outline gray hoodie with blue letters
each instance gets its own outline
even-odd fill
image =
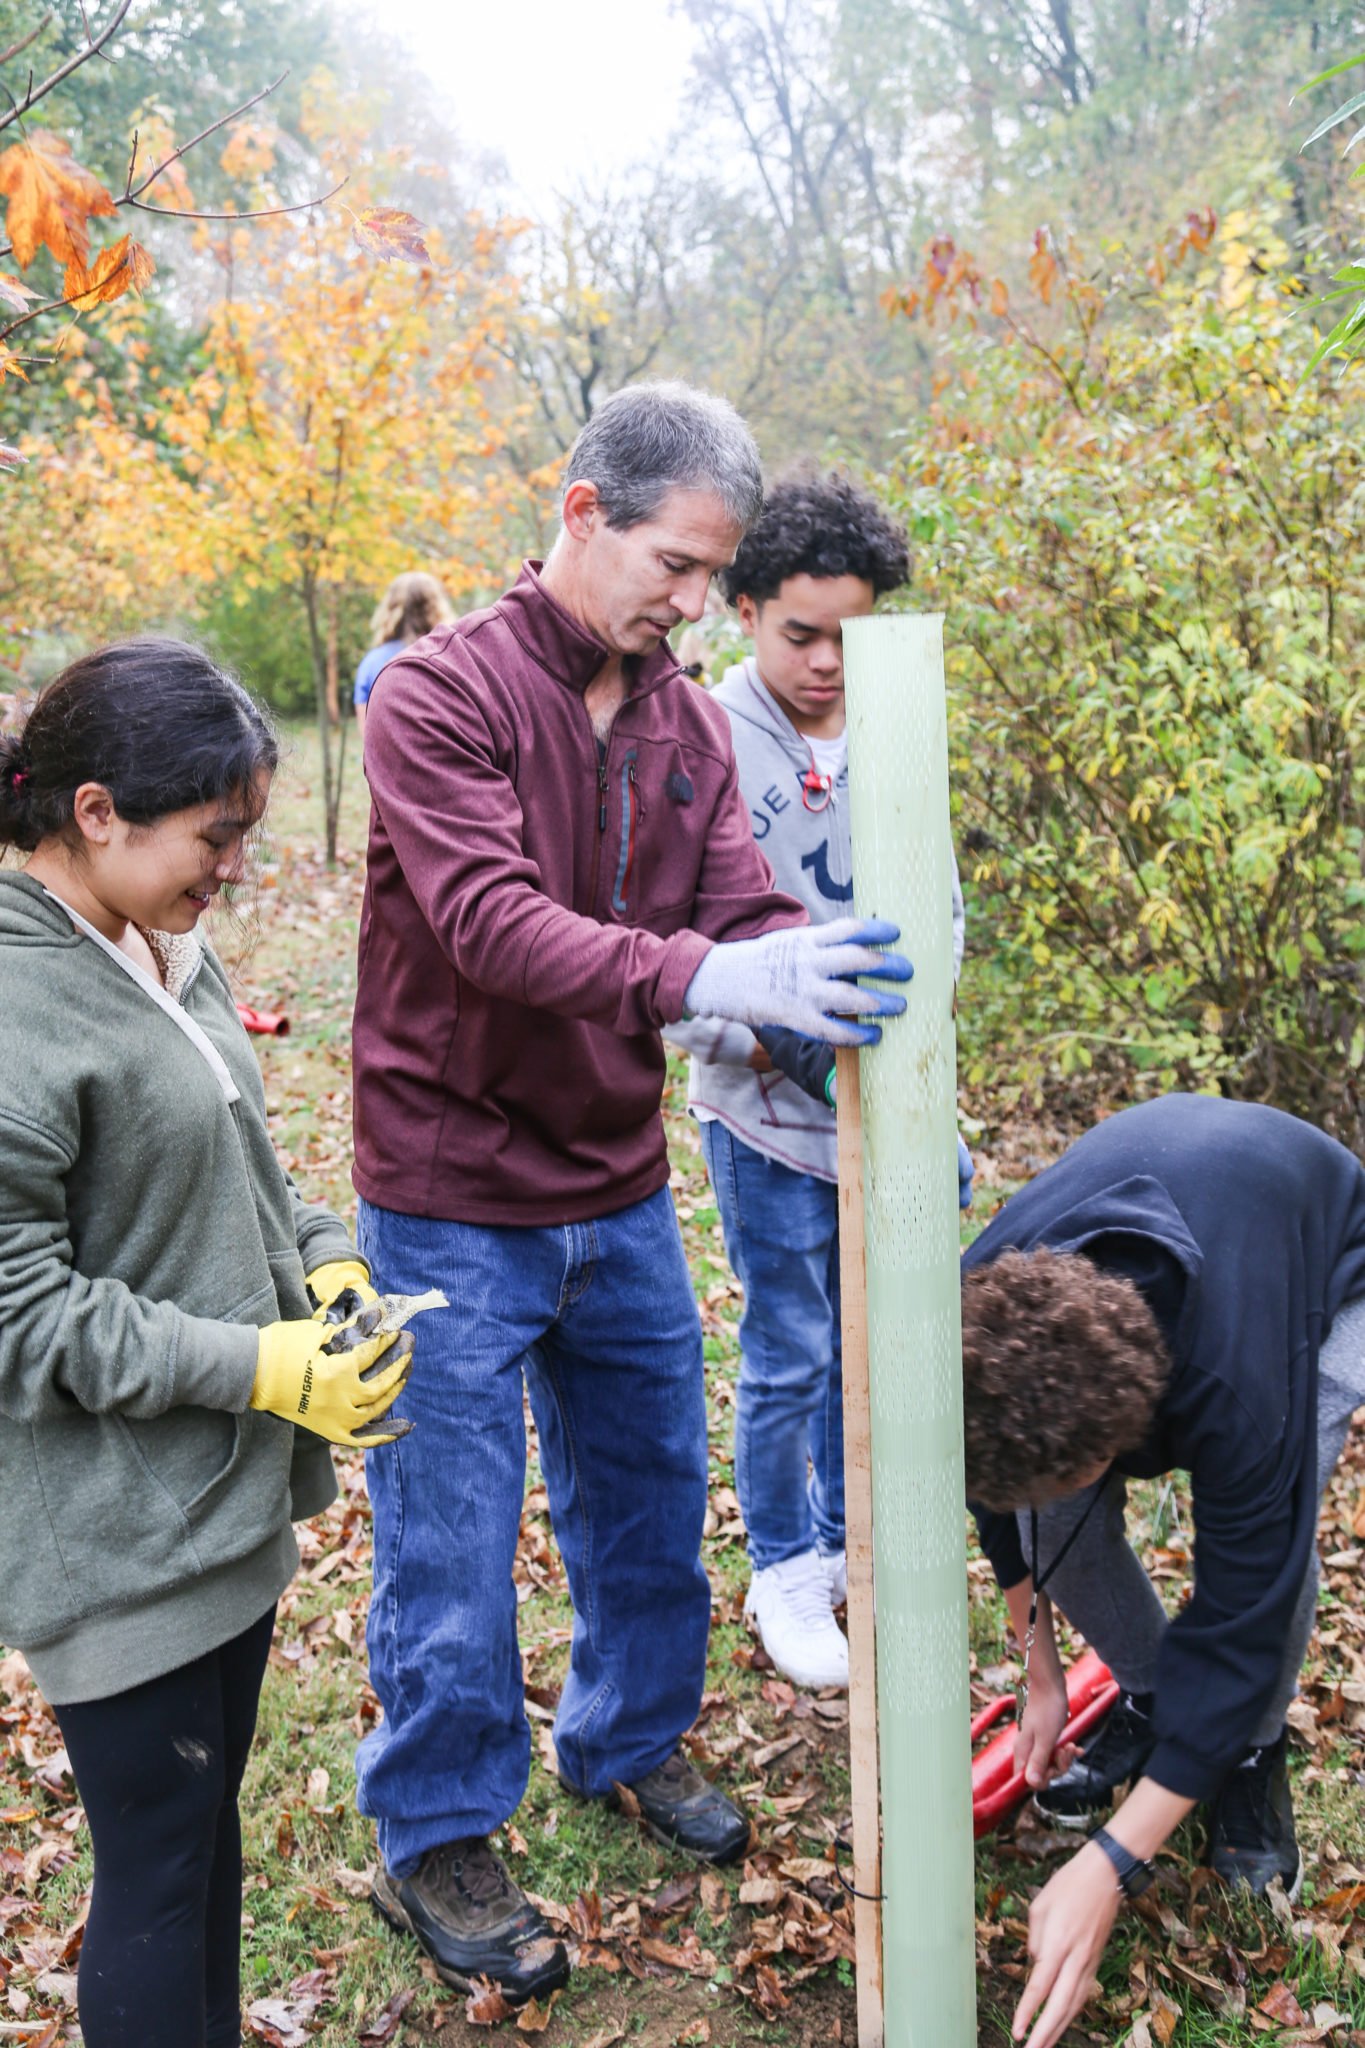
[[[751,815],[755,837],[773,869],[778,887],[802,901],[814,924],[852,915],[853,895],[847,764],[840,768],[826,807],[813,811],[803,799],[803,783],[812,766],[812,750],[760,678],[752,656],[729,670],[714,694],[730,721],[740,784]],[[836,1117],[780,1072],[759,1073],[747,1063],[758,1041],[745,1027],[713,1020],[694,1020],[668,1028],[667,1038],[692,1054],[688,1106],[699,1120],[719,1119],[743,1142],[792,1169],[833,1181],[837,1179]],[[955,864],[953,869],[954,972],[960,969],[964,939],[964,907]]]

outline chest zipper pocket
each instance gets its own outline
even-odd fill
[[[611,910],[623,917],[629,914],[631,889],[634,879],[637,827],[644,814],[644,808],[638,785],[636,749],[631,748],[625,756],[620,775],[620,786],[622,813],[620,850],[615,884],[611,900]]]

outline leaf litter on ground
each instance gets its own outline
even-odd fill
[[[740,1292],[725,1264],[718,1223],[676,1068],[666,1104],[675,1195],[707,1343],[712,1475],[703,1554],[712,1580],[714,1632],[708,1688],[687,1748],[697,1766],[747,1801],[760,1822],[751,1852],[734,1872],[680,1870],[641,1835],[620,1865],[629,1882],[596,1881],[591,1858],[574,1862],[580,1889],[540,1901],[579,1966],[568,1992],[525,2015],[521,2030],[573,2048],[616,2048],[627,2028],[594,2012],[593,1985],[622,1988],[632,2014],[678,2012],[675,2041],[729,2048],[743,2015],[798,2026],[803,2044],[854,2039],[852,1906],[835,1861],[848,1828],[846,1701],[802,1693],[778,1675],[743,1625],[744,1529],[730,1461]],[[1191,2042],[1323,2042],[1365,2048],[1365,1608],[1358,1585],[1365,1546],[1365,1456],[1354,1438],[1323,1504],[1323,1606],[1291,1724],[1309,1882],[1304,1903],[1256,1912],[1221,1896],[1188,1831],[1162,1859],[1162,1885],[1120,1928],[1098,1997],[1068,2037],[1164,2048],[1197,2022]],[[248,1785],[248,1921],[278,1898],[267,1977],[246,1993],[246,2039],[295,2048],[305,2039],[385,2043],[421,2031],[454,2042],[456,2025],[518,2030],[516,2016],[436,1987],[414,1948],[380,1931],[366,1902],[376,1869],[372,1837],[352,1816],[352,1749],[378,1715],[363,1656],[372,1542],[362,1458],[338,1459],[339,1500],[300,1533],[301,1569],[282,1599],[268,1682],[288,1705],[284,1747],[256,1758]],[[329,872],[289,813],[272,849],[276,884],[259,895],[259,946],[238,964],[238,994],[258,1007],[290,1007],[293,1037],[258,1043],[276,1142],[307,1193],[349,1212],[351,954],[364,872],[355,853]],[[18,1656],[0,1660],[0,2011],[44,2046],[75,2036],[75,1973],[88,1905],[88,1835],[56,1723]],[[978,1848],[982,2042],[1004,2042],[995,2013],[1008,2010],[1025,1972],[1027,1899],[1074,1846],[1025,1814]],[[548,1752],[571,1635],[566,1586],[528,1416],[531,1470],[514,1570],[531,1720]],[[977,1559],[970,1569],[974,1700],[1012,1688],[1019,1675],[987,1571]],[[552,1786],[534,1777],[530,1802],[503,1833],[502,1848],[532,1891],[570,1833]],[[1060,1124],[1023,1116],[985,1136],[1002,1185],[1026,1178],[1070,1135]],[[1169,1602],[1188,1584],[1188,1520],[1145,1548]],[[283,1784],[275,1812],[253,1812],[253,1784]],[[703,2016],[685,2005],[700,1990],[715,2001]]]

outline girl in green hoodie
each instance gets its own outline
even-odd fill
[[[96,1876],[79,1969],[79,2007],[85,2048],[238,2048],[241,1873],[237,1803],[277,1601],[298,1562],[291,1520],[318,1512],[336,1492],[326,1443],[390,1442],[378,1428],[409,1366],[383,1337],[334,1356],[323,1312],[349,1286],[368,1296],[368,1275],[338,1220],[301,1202],[269,1143],[263,1085],[223,968],[195,928],[222,888],[240,878],[247,838],[263,813],[279,753],[259,707],[197,649],[162,639],[105,648],[73,664],[41,695],[21,734],[0,736],[0,844],[28,856],[21,869],[0,869],[0,1642],[22,1650],[58,1718],[93,1838]]]

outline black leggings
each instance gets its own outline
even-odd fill
[[[237,1797],[251,1742],[274,1621],[274,1609],[216,1651],[158,1678],[107,1698],[54,1708],[92,1833],[95,1863],[92,1905],[78,1965],[79,2013],[85,2048],[240,2048],[241,1841]]]

